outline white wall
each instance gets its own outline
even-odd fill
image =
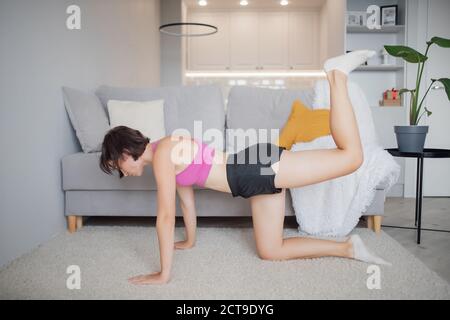
[[[449,38],[450,22],[448,15],[448,0],[408,0],[408,14],[409,26],[407,34],[407,45],[424,53],[426,49],[426,42],[434,36]],[[425,144],[425,148],[449,148],[450,144],[448,125],[448,101],[443,90],[437,91],[431,90],[427,97],[426,104],[433,113],[428,119],[425,115],[420,121],[420,125],[429,125],[429,130]],[[448,196],[449,159],[425,159],[423,174],[423,196]],[[450,50],[433,45],[428,53],[429,59],[425,66],[420,94],[422,98],[432,78],[448,77],[448,62],[450,58]],[[406,159],[405,172],[405,197],[415,197],[416,177],[416,159]],[[407,64],[406,75],[408,88],[414,88],[416,83],[417,64]]]
[[[173,36],[161,33],[161,85],[164,86],[181,85],[183,81],[182,48],[182,44],[184,37]],[[160,13],[160,18],[161,24],[183,22],[182,1],[180,0],[164,0],[161,2]],[[170,31],[178,30],[182,30],[182,28],[171,27]]]
[[[186,78],[185,73],[187,69],[187,37],[183,37],[182,39],[181,48],[181,55],[182,71],[181,69],[182,75],[182,82],[181,84],[185,85],[186,83]],[[182,15],[182,20],[183,22],[187,22],[187,6],[183,0],[182,3]]]
[[[0,5],[0,146],[1,154],[0,183],[0,267],[66,229],[64,213],[64,197],[61,180],[61,157],[81,150],[65,110],[61,93],[61,86],[69,86],[92,92],[101,84],[124,86],[158,86],[160,77],[159,66],[159,0],[95,0],[42,0],[38,1],[16,0],[1,0]],[[65,23],[67,16],[66,9],[71,3],[81,7],[81,30],[67,30]]]

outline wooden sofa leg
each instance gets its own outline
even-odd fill
[[[379,234],[381,231],[382,216],[373,216],[373,226],[375,233]]]
[[[67,216],[68,229],[70,233],[72,233],[76,232],[77,226],[77,217],[73,215],[69,216]]]
[[[77,230],[81,229],[83,226],[83,216],[77,216],[76,218]]]
[[[367,228],[373,231],[374,229],[374,216],[369,216],[365,217],[367,218]]]

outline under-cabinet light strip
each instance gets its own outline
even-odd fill
[[[315,70],[304,70],[306,71],[284,72],[219,72],[195,72],[189,71],[185,73],[186,77],[193,78],[215,78],[222,77],[226,78],[245,77],[326,77],[325,71]]]

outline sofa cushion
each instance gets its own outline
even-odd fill
[[[309,142],[314,140],[319,137],[329,135],[331,134],[329,123],[329,117],[330,109],[320,109],[314,110],[305,106],[300,100],[295,100],[288,120],[281,131],[278,145],[290,150],[293,144],[301,142]]]
[[[292,103],[296,100],[300,100],[307,106],[312,105],[314,94],[313,89],[295,90],[282,89],[284,90],[243,86],[236,86],[231,88],[228,99],[226,121],[226,152],[235,153],[248,146],[258,142],[269,142],[276,143],[279,135],[271,136],[270,129],[276,129],[280,130],[286,122],[291,111]],[[257,135],[256,140],[250,135],[248,135],[249,129],[267,129],[267,137],[261,134]],[[248,138],[244,146],[241,142],[242,133]]]
[[[126,126],[138,130],[152,141],[158,140],[166,136],[164,124],[164,100],[142,101],[144,102],[136,101],[132,101],[114,100],[112,99],[108,101],[108,113],[110,120],[111,129],[117,126]]]
[[[83,151],[87,153],[100,151],[104,135],[110,129],[107,115],[100,101],[96,95],[67,87],[62,87],[64,103],[67,112]]]
[[[216,148],[224,151],[225,108],[221,88],[216,85],[202,85],[198,86],[178,86],[147,88],[133,88],[106,86],[102,86],[95,92],[106,109],[107,103],[110,99],[135,101],[144,101],[162,99],[164,100],[164,118],[166,133],[167,135],[188,133],[192,136],[201,139]],[[183,129],[188,132],[174,132],[178,129]],[[194,130],[194,124],[198,120],[196,130]],[[211,129],[206,136],[205,131]]]
[[[62,160],[63,190],[149,190],[156,190],[156,182],[152,170],[150,166],[146,166],[143,174],[140,178],[132,177],[124,177],[120,180],[117,172],[115,170],[113,175],[109,175],[100,170],[99,166],[100,152],[86,154],[81,152],[65,156]]]

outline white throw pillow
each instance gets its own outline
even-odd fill
[[[143,102],[137,101],[108,100],[107,106],[110,120],[110,127],[112,128],[123,125],[138,130],[152,141],[158,140],[166,136],[164,120],[164,100],[144,101]]]

